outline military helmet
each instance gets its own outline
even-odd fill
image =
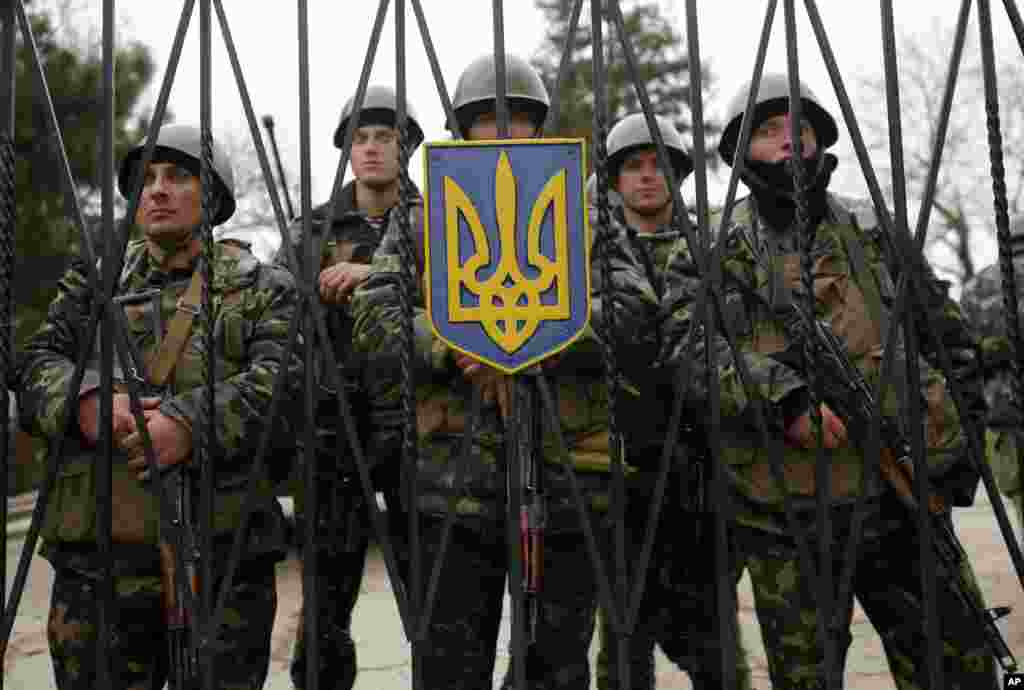
[[[805,84],[800,83],[800,92],[805,117],[813,124],[820,151],[834,145],[838,138],[837,124],[831,114],[821,105],[819,100]],[[727,124],[719,142],[718,150],[721,157],[727,164],[732,165],[734,151],[739,139],[741,123],[751,88],[749,81],[738,91],[729,104],[725,120]],[[756,98],[755,116],[770,113],[773,108],[782,108],[781,112],[788,110],[789,88],[789,80],[786,74],[773,73],[763,75]],[[759,123],[755,119],[754,128]]]
[[[184,156],[197,170],[202,155],[201,134],[199,126],[186,124],[174,124],[162,126],[158,134],[153,156],[156,161],[162,153],[177,157]],[[220,205],[215,216],[212,220],[212,225],[218,225],[227,221],[234,213],[236,206],[234,191],[234,177],[230,160],[224,150],[213,140],[212,147],[213,178],[220,189]],[[118,176],[118,188],[123,197],[128,198],[132,192],[133,175],[145,146],[145,138],[122,158]]]
[[[397,94],[391,87],[380,85],[369,85],[365,92],[359,119],[360,124],[381,123],[394,127],[397,119]],[[424,135],[412,106],[407,100],[406,107],[410,153],[423,142]],[[355,94],[344,105],[339,123],[334,133],[334,145],[339,149],[343,147],[346,130],[355,102]]]
[[[609,175],[612,180],[616,180],[623,164],[628,155],[638,148],[654,146],[654,141],[643,113],[632,113],[619,121],[610,131],[607,138],[607,150]],[[684,147],[681,136],[673,124],[665,118],[655,115],[655,119],[673,166],[677,183],[681,183],[686,176],[693,170],[693,163]]]
[[[448,129],[466,135],[474,120],[481,113],[493,109],[497,94],[496,63],[494,55],[486,55],[473,60],[462,73],[455,88],[453,106],[457,123],[448,123]],[[550,104],[547,90],[537,71],[526,61],[516,55],[506,55],[505,73],[506,93],[510,108],[520,108],[529,113],[538,129],[543,126]]]

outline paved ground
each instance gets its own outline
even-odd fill
[[[354,633],[359,648],[360,674],[356,686],[357,690],[397,690],[409,687],[409,648],[404,639],[393,598],[379,554],[372,554],[355,616]],[[1024,597],[999,537],[991,507],[983,497],[973,508],[959,511],[957,518],[958,530],[969,551],[990,604],[1015,604],[1017,612],[1001,624],[1013,650],[1024,657]],[[8,690],[39,690],[52,687],[44,627],[52,571],[44,560],[34,559],[28,585],[19,613],[4,666],[4,687]],[[283,563],[278,570],[280,603],[275,631],[271,676],[267,689],[284,690],[291,688],[287,672],[291,643],[298,620],[297,613],[301,583],[294,559]],[[852,690],[879,690],[893,688],[877,637],[859,609],[855,616],[854,645],[849,658],[846,686]],[[741,620],[754,667],[755,686],[763,690],[770,688],[747,579],[740,587]],[[685,690],[691,687],[685,675],[673,669],[663,657],[658,658],[658,689]],[[22,543],[15,540],[7,548],[8,586]],[[502,676],[508,657],[502,656],[495,678]],[[507,648],[507,626],[500,647]]]

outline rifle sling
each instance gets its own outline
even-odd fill
[[[199,304],[204,283],[201,271],[197,269],[193,272],[191,280],[185,292],[178,300],[176,310],[165,335],[158,349],[147,362],[147,378],[153,386],[162,387],[166,384],[174,370],[187,342],[190,338],[195,319],[199,312]]]

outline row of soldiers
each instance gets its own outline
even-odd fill
[[[721,650],[718,608],[719,591],[749,571],[773,687],[805,689],[840,687],[855,595],[879,633],[899,690],[928,688],[917,527],[880,481],[862,481],[862,444],[837,411],[815,398],[808,369],[779,314],[813,290],[817,318],[829,324],[864,377],[877,384],[885,351],[895,351],[896,372],[906,365],[903,339],[887,332],[904,263],[869,205],[828,192],[839,132],[833,116],[803,88],[799,147],[793,139],[786,77],[765,74],[756,93],[749,149],[736,152],[750,85],[739,89],[717,149],[726,165],[737,165],[751,194],[736,204],[727,227],[718,212],[711,219],[721,254],[720,319],[707,340],[701,310],[704,272],[679,228],[687,213],[676,207],[643,114],[627,115],[610,130],[606,143],[610,209],[593,210],[592,322],[582,337],[546,365],[572,466],[561,463],[557,431],[545,421],[539,445],[546,517],[542,588],[525,663],[527,688],[586,690],[592,681],[587,649],[600,619],[599,688],[618,688],[623,664],[634,689],[653,688],[655,643],[702,689],[723,688],[723,653],[736,658],[736,688],[751,686],[743,648]],[[296,485],[298,511],[313,527],[319,582],[315,614],[320,632],[318,688],[352,688],[357,663],[350,625],[369,546],[367,510],[339,415],[336,380],[350,392],[376,488],[383,493],[402,578],[409,573],[408,514],[416,510],[423,573],[428,573],[447,545],[426,644],[420,645],[418,668],[426,688],[484,689],[492,684],[509,558],[506,526],[505,425],[510,403],[510,377],[453,350],[433,335],[423,309],[423,206],[406,190],[400,145],[410,154],[424,138],[413,109],[400,137],[394,91],[370,86],[358,111],[349,100],[333,139],[340,149],[351,118],[357,118],[351,156],[354,177],[336,201],[313,210],[314,238],[324,240],[315,278],[331,342],[317,342],[314,449],[297,446],[305,420],[288,413],[276,422],[271,476],[287,477],[307,457],[316,462],[320,507],[313,515]],[[235,242],[218,242],[209,258],[212,283],[203,286],[199,130],[190,126],[161,128],[153,158],[143,170],[141,146],[125,155],[117,182],[126,198],[140,175],[143,195],[134,221],[143,237],[128,244],[114,300],[125,316],[119,327],[139,367],[119,366],[110,432],[115,440],[113,559],[116,610],[111,660],[116,688],[161,688],[170,674],[162,599],[159,505],[147,467],[148,448],[164,470],[189,466],[212,408],[216,418],[216,516],[212,567],[219,588],[247,489],[246,476],[268,416],[275,378],[284,368],[292,397],[300,400],[302,338],[289,350],[289,327],[300,302],[285,251],[269,265]],[[98,348],[63,414],[87,319],[97,301],[86,264],[77,261],[63,278],[45,323],[24,348],[15,376],[22,427],[66,448],[47,510],[42,553],[56,569],[48,631],[58,688],[96,688],[98,596],[105,567],[97,543],[96,500],[100,373]],[[919,333],[931,485],[952,505],[970,504],[978,477],[967,456],[967,435],[986,421],[977,343],[944,283],[925,270]],[[570,484],[578,482],[606,564],[612,564],[610,388],[625,438],[627,562],[638,561],[678,373],[685,370],[686,436],[674,452],[641,611],[621,660],[609,619],[598,612],[598,588]],[[210,646],[218,688],[261,688],[266,678],[276,600],[274,567],[285,555],[284,522],[277,502],[261,502],[245,532],[242,564],[226,596],[228,614]],[[799,563],[797,534],[816,540],[815,463],[819,442],[830,459],[833,597],[837,596],[846,537],[857,523],[864,536],[854,564],[853,587],[823,642],[818,635],[812,584]],[[995,688],[993,656],[945,577],[938,578],[938,598],[946,688]],[[456,84],[452,133],[468,140],[495,140],[499,132],[495,60],[486,56],[469,64]],[[415,411],[418,449],[414,491],[403,492],[402,333],[403,227],[413,239]],[[540,76],[526,61],[507,57],[508,135],[521,140],[541,136],[550,101]],[[214,145],[210,224],[224,223],[234,212],[231,164]],[[656,118],[677,182],[692,172],[693,163],[672,123]],[[896,373],[882,386],[884,411],[907,426],[905,376]],[[710,512],[723,511],[729,523],[727,573],[715,573]],[[721,448],[714,458],[707,449],[709,379],[714,375],[720,388]],[[310,644],[300,633],[293,653],[293,683],[305,688]],[[730,490],[724,505],[708,501],[712,463],[722,466]],[[484,404],[464,462],[460,461],[474,388]],[[141,374],[153,393],[134,411],[125,384]],[[776,482],[764,433],[781,447],[785,491]],[[608,386],[603,348],[617,353],[622,385]],[[204,288],[210,288],[214,325],[194,315]],[[946,381],[936,364],[939,348],[951,354],[953,381]],[[216,360],[213,400],[203,384],[205,360]],[[947,389],[954,382],[966,396],[958,414]],[[447,541],[442,524],[450,508],[457,516]],[[800,150],[802,177],[794,177],[794,155]],[[839,660],[829,669],[822,642]]]

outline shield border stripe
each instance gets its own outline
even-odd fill
[[[592,236],[585,187],[585,174],[587,162],[586,140],[582,138],[533,138],[529,139],[475,140],[460,140],[425,142],[423,146],[423,197],[424,253],[423,290],[427,316],[433,334],[453,350],[467,355],[507,374],[515,374],[531,367],[565,350],[579,339],[590,328],[592,279],[591,266]],[[431,283],[431,239],[430,220],[431,214],[430,155],[433,150],[452,148],[488,148],[525,146],[547,145],[568,145],[578,147],[582,213],[582,228],[584,239],[584,255],[583,259],[585,290],[585,313],[580,327],[570,336],[556,346],[513,367],[471,350],[445,336],[434,322]]]

